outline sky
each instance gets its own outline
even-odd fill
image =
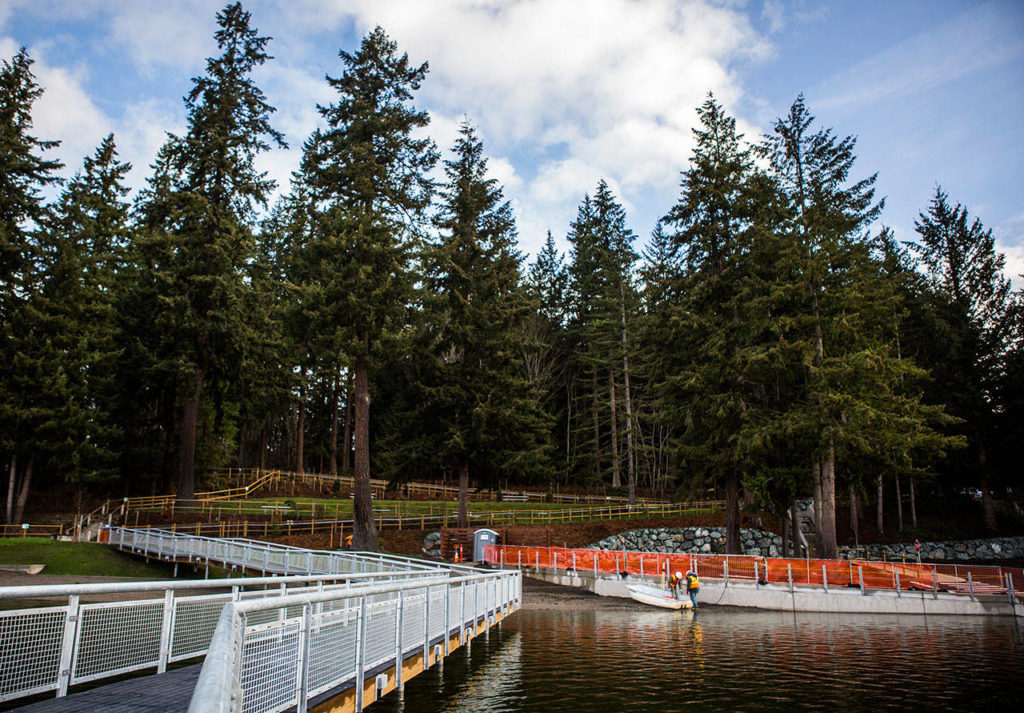
[[[259,165],[286,191],[304,140],[319,124],[316,107],[335,98],[323,77],[342,73],[338,50],[354,51],[364,35],[380,24],[414,63],[429,62],[430,72],[414,102],[433,117],[429,133],[444,153],[452,146],[460,121],[470,119],[483,139],[491,174],[501,181],[516,213],[522,250],[534,256],[550,229],[560,248],[583,195],[605,178],[624,206],[640,247],[678,197],[680,176],[692,152],[696,109],[712,91],[750,141],[757,141],[802,92],[820,127],[858,138],[854,179],[878,173],[878,195],[887,198],[882,220],[903,240],[914,239],[914,221],[940,186],[994,232],[1011,277],[1024,273],[1024,5],[1020,0],[835,0],[251,0],[243,3],[276,58],[256,71],[255,79],[277,111],[272,121],[291,147],[260,156]],[[122,157],[134,165],[128,184],[138,191],[167,132],[181,133],[186,125],[182,99],[217,48],[213,39],[221,3],[199,0],[0,0],[0,59],[26,46],[45,94],[36,104],[34,135],[63,142],[55,152],[71,176],[105,136],[113,131]]]

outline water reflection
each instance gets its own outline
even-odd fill
[[[445,660],[443,672],[436,668],[408,682],[405,693],[391,695],[372,710],[417,713],[428,711],[650,711],[668,706],[700,710],[898,710],[934,708],[951,711],[1003,710],[1016,707],[1024,693],[1024,639],[1015,621],[1003,619],[818,615],[714,609],[680,613],[617,606],[607,609],[521,610],[495,631]]]

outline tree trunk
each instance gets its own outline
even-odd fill
[[[815,457],[812,467],[812,498],[814,510],[814,522],[816,539],[819,546],[823,538],[822,521],[821,517],[822,505],[822,485],[821,480],[822,462]]]
[[[849,485],[849,506],[850,528],[854,535],[855,540],[855,544],[859,545],[859,523],[856,490],[852,481]]]
[[[628,492],[628,501],[631,506],[635,504],[636,494],[636,471],[633,440],[633,424],[628,344],[625,307],[624,285],[620,284],[621,299],[620,299],[622,322],[623,365],[624,371],[624,402],[626,414],[626,433]]]
[[[836,472],[835,467],[835,453],[833,440],[829,438],[827,442],[827,452],[821,473],[821,491],[822,503],[821,512],[816,514],[821,521],[821,550],[818,554],[819,557],[827,559],[835,559],[837,554],[835,491]]]
[[[876,513],[876,522],[877,528],[880,533],[884,533],[884,483],[882,475],[880,473],[877,477]]]
[[[13,514],[14,512],[14,503],[16,488],[17,454],[13,453],[10,460],[9,467],[9,477],[8,490],[6,504],[5,520],[6,524],[14,524]]]
[[[791,553],[795,556],[800,556],[800,548],[802,545],[802,531],[800,527],[799,516],[799,507],[795,498],[790,505],[790,514],[792,526],[792,549]]]
[[[261,427],[260,436],[259,468],[261,471],[266,469],[266,455],[268,444],[268,435],[269,419],[264,419],[263,423]]]
[[[897,474],[895,477],[896,497],[898,522],[898,532],[902,532],[904,528],[902,499],[900,478]]]
[[[917,528],[916,500],[914,482],[913,477],[910,477],[909,484],[909,492],[911,512],[911,523],[913,528]]]
[[[177,498],[180,506],[188,506],[194,501],[195,491],[195,458],[197,426],[202,382],[202,372],[197,372],[191,385],[191,391],[182,407],[181,436],[181,446],[179,456],[179,469],[177,483]]]
[[[994,500],[991,488],[990,475],[987,468],[987,453],[980,439],[980,434],[978,435],[977,456],[979,465],[981,494],[983,514],[983,523],[986,530],[994,533],[997,529],[997,524],[994,504]]]
[[[468,503],[469,471],[468,463],[463,463],[459,470],[458,493],[458,528],[469,528]]]
[[[594,441],[593,450],[593,467],[595,480],[600,481],[601,477],[600,437],[599,422],[599,402],[597,376],[596,368],[592,374],[593,412]]]
[[[352,375],[350,370],[347,380],[347,384],[345,392],[346,396],[345,416],[343,432],[342,473],[347,476],[351,472],[352,449],[352,416],[353,412],[352,383]]]
[[[726,496],[726,554],[742,554],[739,519],[739,499],[738,495],[739,485],[739,476],[735,468],[730,467],[726,474],[725,492]]]
[[[35,455],[31,453],[28,458],[25,469],[25,472],[21,480],[15,504],[13,519],[14,523],[22,522],[25,506],[27,502],[33,471]]]
[[[354,519],[353,548],[363,551],[378,551],[378,542],[373,519],[370,482],[369,439],[369,421],[370,399],[368,388],[368,371],[365,355],[356,358],[354,370],[354,417],[355,422],[354,493]],[[368,338],[364,336],[363,342],[365,348],[368,344]]]
[[[331,430],[330,437],[329,462],[329,474],[336,477],[338,473],[338,464],[337,462],[338,450],[339,390],[337,370],[335,371],[332,390]]]
[[[615,382],[614,371],[609,369],[610,414],[610,428],[612,460],[612,488],[621,488],[621,478],[618,447],[617,432],[616,386]]]
[[[300,371],[300,386],[298,410],[296,442],[296,448],[295,471],[300,474],[305,472],[304,463],[304,435],[305,415],[306,393],[306,371],[303,367]]]

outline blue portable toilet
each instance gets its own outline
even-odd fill
[[[485,562],[485,548],[490,545],[495,545],[498,541],[499,533],[491,529],[484,528],[474,531],[474,562]]]

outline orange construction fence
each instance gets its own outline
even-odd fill
[[[1024,590],[1024,569],[1008,567],[952,564],[882,562],[867,560],[839,560],[776,558],[746,555],[690,554],[670,554],[629,551],[494,545],[485,548],[485,561],[496,565],[627,574],[645,576],[670,576],[672,572],[694,570],[702,579],[730,579],[821,587],[863,587],[867,589],[913,589],[982,594],[1007,592],[1008,586]]]

